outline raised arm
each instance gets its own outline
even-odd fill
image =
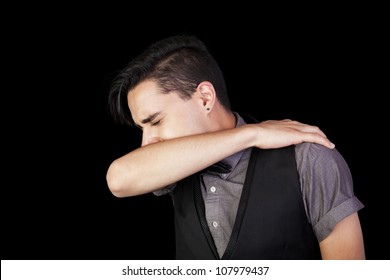
[[[107,183],[112,193],[118,197],[134,196],[155,191],[197,172],[237,152],[250,147],[267,148],[276,148],[304,142],[314,142],[330,148],[335,147],[318,127],[304,124],[289,120],[267,121],[256,124],[249,124],[236,128],[166,140],[141,147],[113,161],[107,172]]]

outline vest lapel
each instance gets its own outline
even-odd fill
[[[229,259],[233,251],[238,239],[241,226],[242,222],[245,212],[247,204],[252,183],[252,176],[247,175],[252,174],[255,167],[256,160],[255,160],[258,154],[258,149],[252,149],[251,155],[248,167],[244,184],[236,216],[229,242],[222,258],[223,259]]]

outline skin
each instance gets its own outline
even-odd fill
[[[265,149],[282,147],[303,142],[314,142],[334,149],[334,144],[329,141],[324,133],[317,127],[291,120],[267,121],[255,124],[249,124],[235,128],[236,119],[232,112],[226,111],[218,101],[213,85],[206,81],[199,84],[195,92],[190,100],[182,100],[177,93],[162,94],[154,81],[148,80],[139,84],[128,93],[128,105],[134,121],[142,130],[142,146],[113,161],[109,167],[106,178],[111,192],[118,197],[133,196],[152,192],[163,188],[203,169],[237,152],[250,147],[256,147]],[[321,253],[324,259],[364,259],[363,241],[358,216],[354,214],[341,221],[327,238],[320,242]]]
[[[323,259],[334,260],[365,260],[365,255],[363,237],[360,223],[359,218],[357,213],[354,213],[340,221],[335,227],[331,233],[324,240],[319,243],[320,245],[321,254]]]

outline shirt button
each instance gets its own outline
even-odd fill
[[[215,193],[216,189],[213,185],[210,189],[211,192]]]
[[[214,228],[218,227],[218,223],[215,221],[213,221],[212,224]]]

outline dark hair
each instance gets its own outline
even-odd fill
[[[208,50],[204,43],[196,37],[192,35],[176,35],[156,42],[149,46],[146,50],[136,57],[123,69],[119,73],[112,82],[109,91],[108,104],[109,110],[115,121],[124,124],[133,125],[133,122],[127,101],[127,96],[128,92],[140,83],[146,80],[152,80],[156,82],[163,94],[168,94],[173,91],[177,91],[180,97],[186,100],[190,99],[199,83],[203,81],[208,81],[212,83],[216,91],[217,96],[223,107],[230,111],[230,103],[223,74],[218,64]]]

